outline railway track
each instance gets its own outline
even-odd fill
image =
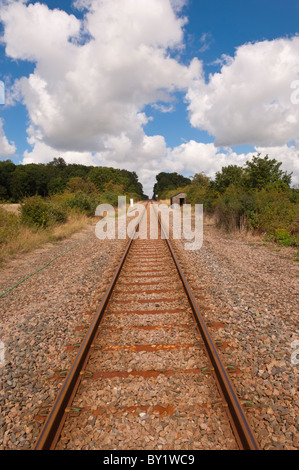
[[[47,412],[40,434],[34,446],[35,450],[80,448],[87,449],[184,449],[209,448],[258,450],[259,446],[248,421],[245,409],[232,384],[230,377],[230,367],[222,363],[218,353],[219,344],[213,341],[209,330],[197,306],[193,295],[169,240],[161,238],[163,227],[160,222],[158,240],[143,240],[138,238],[130,240],[99,308],[81,343],[67,347],[74,355],[74,362],[68,371],[63,371],[65,378],[54,404]],[[40,410],[41,417],[46,410]]]

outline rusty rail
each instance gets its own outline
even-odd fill
[[[55,448],[65,421],[67,416],[67,411],[71,404],[84,374],[84,369],[87,363],[92,350],[92,345],[106,308],[116,283],[134,240],[133,235],[128,243],[108,288],[71,367],[59,392],[55,402],[44,424],[33,450],[51,450]],[[222,362],[202,316],[198,308],[190,287],[184,275],[170,242],[166,236],[166,241],[190,304],[198,327],[204,342],[207,355],[210,361],[219,391],[222,397],[228,405],[227,410],[233,431],[240,449],[245,450],[259,450],[259,446],[246,417],[232,383]],[[162,231],[164,230],[161,220],[157,215]],[[139,230],[137,225],[135,233]]]
[[[106,308],[122,268],[124,264],[140,224],[140,220],[126,247],[125,251],[109,285],[94,318],[82,343],[75,359],[66,377],[50,412],[44,424],[34,447],[34,450],[51,450],[55,449],[58,440],[65,421],[67,416],[67,411],[71,404],[84,374],[84,369],[87,363],[92,350],[92,345]]]
[[[196,322],[204,342],[206,351],[211,364],[218,389],[223,398],[229,406],[226,408],[231,425],[240,450],[260,450],[259,445],[248,421],[234,387],[224,365],[219,356],[217,350],[202,316],[187,280],[180,266],[178,259],[175,254],[171,244],[165,233],[162,222],[160,217],[156,214],[162,230],[165,236],[165,239],[188,298]]]

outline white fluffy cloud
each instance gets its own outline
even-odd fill
[[[210,76],[207,84],[203,76],[199,79],[194,81],[188,92],[190,121],[193,126],[207,131],[216,139],[215,143],[219,146],[232,146],[245,143],[254,145],[267,146],[280,146],[299,138],[299,105],[292,103],[291,98],[292,91],[291,85],[299,76],[299,36],[288,39],[279,39],[242,45],[237,49],[234,57],[224,57],[225,63],[222,67],[220,72]]]
[[[106,147],[104,151],[99,152],[77,151],[70,150],[66,151],[59,151],[41,141],[30,139],[33,149],[30,151],[25,151],[23,162],[24,164],[37,162],[42,163],[47,163],[55,157],[62,157],[67,163],[78,163],[95,166],[109,166],[122,169],[125,168],[130,171],[136,171],[143,186],[144,192],[150,196],[152,195],[152,189],[155,182],[155,176],[159,173],[161,167],[165,171],[170,168],[163,167],[163,161],[167,152],[166,142],[162,136],[145,136],[138,145],[134,143],[124,134],[117,137],[110,137],[106,142]]]
[[[4,132],[3,127],[3,121],[4,120],[0,119],[0,157],[6,157],[10,156],[14,154],[16,150],[14,143],[9,143],[9,142]]]
[[[259,154],[264,158],[267,154],[271,158],[273,158],[282,163],[281,169],[289,173],[293,173],[292,180],[292,184],[299,185],[299,145],[264,147],[255,146],[253,152],[243,153],[239,154],[229,147],[220,149],[213,143],[206,144],[193,141],[189,141],[171,150],[168,150],[167,157],[163,163],[165,167],[171,168],[175,171],[192,175],[199,172],[205,172],[209,177],[213,178],[216,172],[221,171],[222,167],[233,165],[243,166],[255,156]]]
[[[293,182],[299,183],[299,104],[291,103],[291,84],[299,78],[299,37],[248,44],[239,47],[234,57],[224,56],[220,72],[210,76],[207,83],[204,77],[203,64],[196,58],[187,66],[180,63],[170,55],[170,51],[180,51],[184,46],[184,26],[187,20],[181,16],[181,10],[188,0],[76,0],[73,4],[84,12],[83,20],[58,9],[52,10],[40,3],[29,4],[25,1],[9,1],[1,8],[0,17],[4,27],[3,38],[7,55],[13,59],[28,60],[35,64],[34,72],[16,81],[10,96],[11,103],[21,96],[29,114],[28,141],[32,148],[24,153],[24,162],[47,162],[60,155],[68,162],[119,167],[137,172],[147,194],[151,195],[156,174],[162,171],[174,171],[187,174],[203,171],[211,177],[224,166],[231,164],[243,165],[253,154],[238,155],[231,147],[238,144],[249,143],[255,146],[255,150],[283,162],[283,169],[294,172]],[[148,103],[164,112],[171,111],[172,95],[177,91],[186,92],[191,124],[215,137],[215,143],[207,144],[191,141],[172,149],[168,148],[163,135],[147,136],[143,130],[148,118],[143,110]],[[0,122],[0,155],[10,155],[15,151],[14,144],[7,141]]]
[[[35,71],[28,77],[23,77],[19,82],[31,122],[30,138],[62,151],[91,152],[104,151],[114,138],[131,141],[134,147],[146,145],[143,127],[148,118],[142,111],[145,105],[161,100],[168,100],[171,93],[179,89],[186,89],[199,71],[199,62],[194,60],[189,67],[180,64],[168,54],[169,48],[177,48],[182,44],[184,19],[176,15],[169,0],[96,0],[92,1],[78,0],[75,5],[88,8],[82,23],[76,17],[59,10],[51,10],[45,5],[37,3],[28,5],[17,2],[8,5],[0,14],[4,25],[4,40],[6,44],[6,54],[15,59],[29,60],[36,63]],[[178,8],[183,2],[174,2]]]
[[[242,166],[255,155],[259,153],[263,157],[269,154],[271,158],[275,158],[282,163],[282,170],[293,174],[292,184],[299,184],[299,148],[295,146],[272,147],[268,148],[256,147],[254,152],[238,154],[230,148],[220,150],[212,143],[206,144],[193,141],[188,142],[172,149],[166,147],[165,139],[161,136],[146,137],[138,149],[132,147],[132,143],[121,138],[111,144],[110,150],[96,153],[67,151],[57,153],[57,151],[41,142],[37,142],[32,152],[25,151],[24,163],[39,162],[47,162],[55,157],[61,156],[68,162],[98,166],[112,166],[118,168],[125,168],[131,171],[136,171],[143,186],[145,194],[151,196],[157,173],[170,171],[188,175],[192,175],[204,171],[208,177],[214,178],[216,172],[220,171],[223,166],[236,165]],[[129,157],[137,150],[137,155],[133,159]]]
[[[264,156],[268,154],[271,158],[273,158],[282,163],[281,169],[288,172],[288,173],[292,173],[292,184],[298,186],[299,186],[299,141],[297,144],[272,147],[256,147],[257,152]]]

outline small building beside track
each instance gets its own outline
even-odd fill
[[[170,200],[171,205],[176,204],[180,205],[178,206],[183,206],[183,204],[186,204],[186,200],[187,194],[182,192],[179,193],[171,197]]]

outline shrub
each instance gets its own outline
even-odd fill
[[[288,231],[294,233],[296,232],[296,219],[298,215],[298,204],[294,204],[290,199],[290,190],[280,190],[279,189],[269,186],[260,190],[255,192],[255,208],[258,220],[257,229],[270,233],[274,233],[274,231],[283,227]]]
[[[58,223],[64,223],[67,219],[67,214],[65,209],[61,206],[54,204],[47,200],[46,200],[39,196],[34,196],[25,199],[21,205],[21,219],[22,223],[32,226],[40,227],[45,228],[51,225]]]
[[[228,231],[234,230],[240,228],[241,217],[244,215],[244,210],[241,199],[242,191],[233,185],[230,185],[226,190],[222,196],[217,200],[215,213],[216,217],[216,223],[218,227],[224,227]]]
[[[61,206],[57,205],[53,203],[50,203],[48,207],[49,209],[49,222],[55,224],[62,224],[66,222],[67,218],[67,213],[66,209]]]
[[[274,238],[276,242],[278,242],[279,245],[284,246],[299,246],[299,237],[295,237],[290,234],[286,229],[276,229],[274,233]]]
[[[204,211],[209,214],[213,213],[216,200],[218,195],[217,192],[206,185],[190,184],[192,185],[187,186],[183,192],[187,192],[187,203],[194,204],[203,204]]]
[[[99,202],[97,197],[93,194],[87,194],[81,191],[78,192],[67,199],[66,204],[70,208],[82,213],[87,214],[85,215],[91,216],[95,214],[95,210]]]
[[[291,235],[287,230],[283,229],[276,229],[274,233],[274,237],[277,242],[281,245],[286,246],[290,246],[291,239]]]
[[[246,228],[268,233],[273,235],[276,230],[282,227],[293,236],[298,235],[299,221],[299,206],[298,202],[293,203],[294,197],[292,191],[288,188],[269,184],[265,188],[259,189],[249,190],[233,185],[229,186],[224,193],[220,195],[215,204],[215,211],[218,226],[223,227],[228,230],[232,230],[238,228]]]
[[[6,243],[7,240],[11,239],[18,233],[20,225],[20,219],[18,215],[13,213],[11,213],[0,207],[0,245],[4,243]]]

